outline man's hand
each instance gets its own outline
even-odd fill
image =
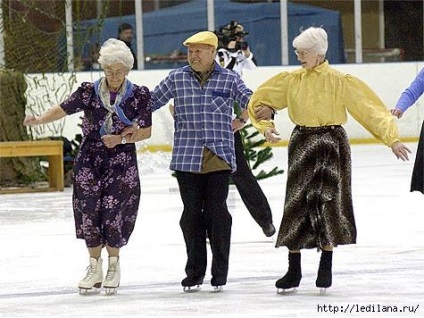
[[[396,157],[404,161],[408,161],[409,160],[408,156],[409,155],[407,154],[412,152],[405,146],[400,142],[399,141],[392,144],[391,148]]]
[[[174,104],[170,103],[168,107],[169,111],[172,116],[173,118],[174,116],[175,109]]]
[[[128,139],[132,136],[126,136],[128,135],[133,135],[137,130],[139,125],[135,124],[131,126],[128,126],[122,131],[120,135],[123,137],[126,137]]]
[[[264,105],[260,105],[259,107],[255,108],[254,113],[255,111],[255,116],[258,121],[261,120],[272,120],[273,110],[270,106]]]
[[[235,132],[243,128],[245,124],[245,123],[240,120],[239,118],[234,118],[232,122],[232,126],[233,132]]]

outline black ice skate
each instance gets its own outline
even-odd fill
[[[196,277],[192,276],[189,276],[182,280],[181,284],[183,287],[183,291],[187,293],[194,292],[200,290],[200,285],[204,284],[203,283],[204,276],[200,276]]]
[[[276,281],[275,285],[277,289],[277,293],[281,294],[288,292],[295,291],[299,285],[302,277],[301,270],[301,253],[289,253],[288,257],[289,261],[289,268],[287,272],[283,277]]]
[[[331,287],[332,283],[332,258],[333,252],[331,251],[322,251],[319,267],[316,283],[316,288],[317,286],[320,290],[321,295],[322,294],[326,293],[327,288]]]
[[[221,292],[223,290],[223,286],[226,285],[227,279],[225,278],[220,278],[212,277],[211,282],[211,284],[213,288],[212,292],[214,293]]]

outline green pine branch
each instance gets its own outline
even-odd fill
[[[266,141],[265,138],[257,139],[259,133],[256,129],[250,130],[253,126],[250,124],[244,127],[240,132],[243,142],[244,152],[246,159],[252,171],[256,170],[260,165],[269,160],[273,157],[272,148],[268,146],[264,147],[259,150],[256,148],[263,146]],[[270,171],[266,172],[262,170],[254,176],[258,180],[264,179],[284,173],[284,170],[275,167]]]

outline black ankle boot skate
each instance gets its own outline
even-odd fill
[[[332,258],[333,252],[331,251],[322,251],[316,282],[316,287],[321,288],[320,293],[325,293],[326,289],[327,288],[331,287],[332,283]]]
[[[222,291],[224,284],[225,286],[227,282],[227,278],[225,277],[219,277],[213,276],[211,280],[211,284],[213,288],[213,292],[218,292]]]
[[[275,285],[278,293],[283,292],[286,290],[295,288],[299,286],[302,277],[301,270],[301,253],[289,253],[288,257],[289,261],[289,267],[287,273],[283,277],[276,281]]]
[[[187,276],[186,278],[182,280],[181,284],[183,287],[183,291],[186,292],[192,292],[198,290],[203,283],[204,277],[205,276]]]

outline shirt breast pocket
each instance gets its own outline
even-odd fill
[[[230,94],[225,92],[221,92],[215,91],[212,93],[211,110],[213,112],[218,112],[227,114],[231,109],[230,104],[231,103],[230,98]]]

